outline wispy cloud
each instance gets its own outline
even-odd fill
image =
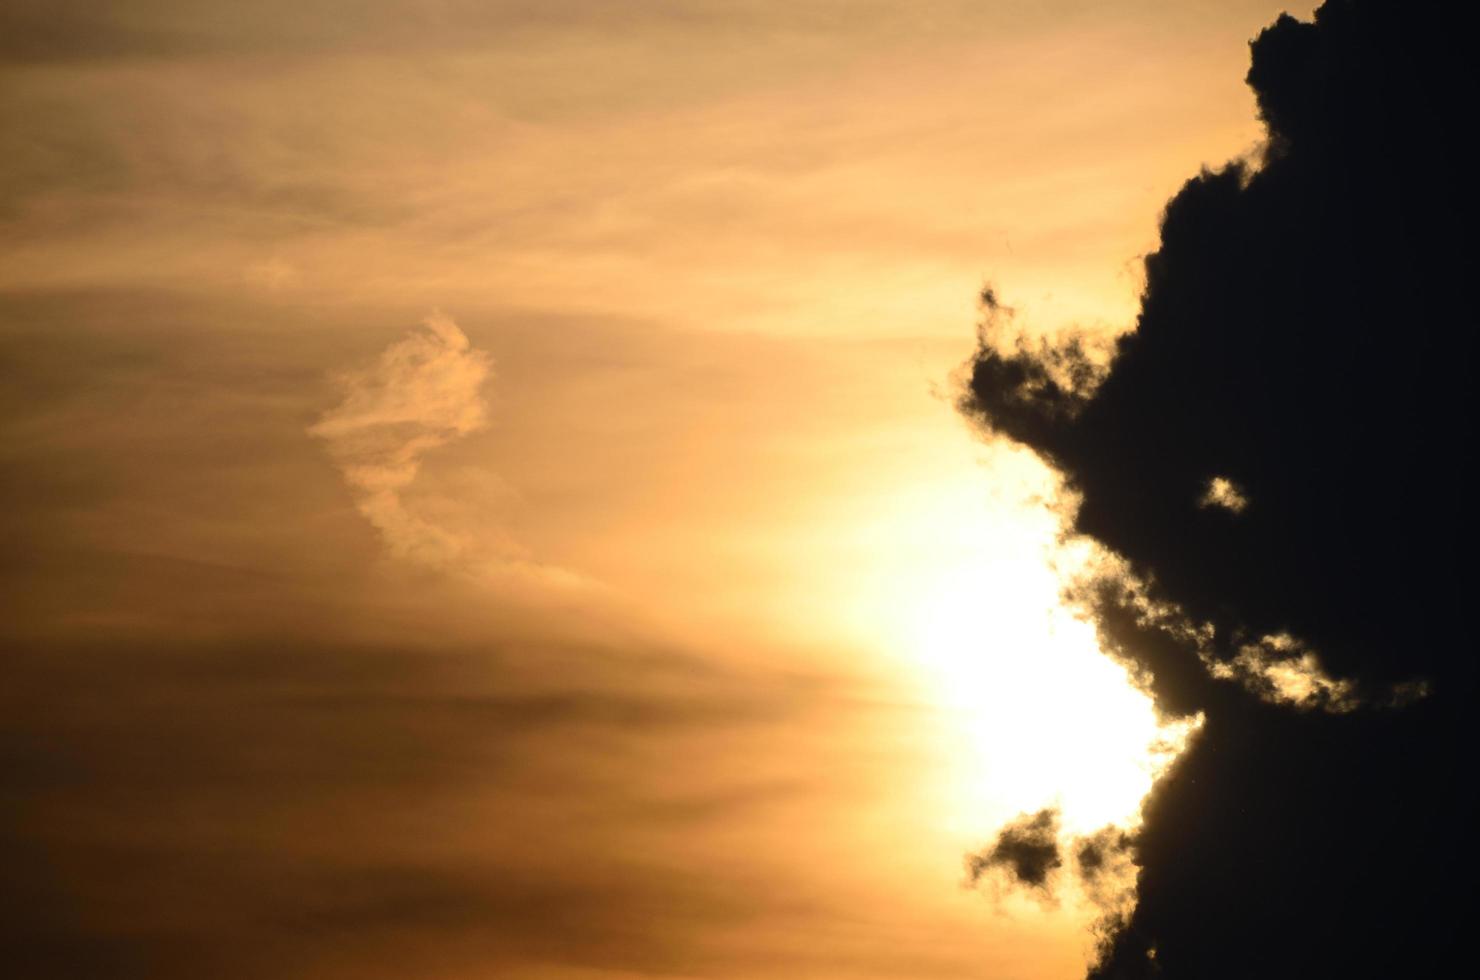
[[[386,348],[369,367],[342,372],[336,379],[344,394],[342,402],[324,414],[308,431],[322,440],[357,497],[358,511],[380,532],[388,549],[395,556],[430,565],[444,565],[464,554],[466,543],[458,534],[420,517],[408,507],[402,495],[416,477],[425,454],[487,425],[488,413],[483,388],[493,368],[490,354],[475,348],[453,319],[434,312],[417,328]]]

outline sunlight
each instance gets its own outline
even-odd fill
[[[1093,625],[1074,617],[1061,603],[1062,580],[1053,560],[1068,561],[1058,539],[1059,519],[1042,503],[1046,477],[1041,465],[1013,452],[994,453],[988,467],[960,468],[949,482],[897,490],[886,513],[876,514],[870,533],[876,553],[886,559],[856,613],[875,622],[890,650],[944,717],[963,805],[982,813],[1007,814],[1057,805],[1066,834],[1088,833],[1109,824],[1134,826],[1142,799],[1185,740],[1187,728],[1159,724],[1149,697],[1133,685],[1125,669],[1100,651]]]
[[[1069,615],[1057,602],[1056,581],[985,552],[974,561],[949,568],[935,580],[918,583],[903,604],[906,651],[918,664],[940,705],[957,717],[973,769],[995,798],[1024,811],[1056,803],[1067,833],[1087,833],[1111,823],[1126,826],[1135,823],[1140,802],[1170,755],[1158,746],[1179,741],[1179,733],[1159,726],[1148,697],[1131,685],[1125,670],[1100,652],[1092,626]]]

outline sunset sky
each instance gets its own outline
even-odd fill
[[[1110,337],[1131,327],[1164,203],[1199,169],[1256,152],[1263,134],[1245,78],[1251,38],[1285,8],[1262,0],[1080,2],[817,0],[257,0],[0,0],[0,473],[4,665],[0,685],[0,831],[11,872],[3,897],[21,977],[583,980],[682,978],[1067,980],[1084,975],[1095,912],[1073,887],[1048,895],[968,881],[964,862],[1018,814],[1057,806],[1067,835],[1126,826],[1189,722],[1170,723],[1059,598],[1085,549],[1065,545],[1056,476],[1031,452],[976,429],[956,408],[989,282],[1029,334]]]

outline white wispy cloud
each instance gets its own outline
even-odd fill
[[[407,505],[402,495],[416,477],[424,455],[487,425],[488,407],[482,390],[492,371],[492,356],[475,348],[454,320],[440,313],[433,313],[417,328],[386,348],[370,366],[340,373],[336,379],[344,398],[308,430],[323,441],[355,495],[359,512],[379,531],[394,556],[430,565],[444,565],[462,556],[467,544],[458,534],[416,515]]]

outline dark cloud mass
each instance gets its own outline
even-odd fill
[[[1469,714],[1474,692],[1471,454],[1475,326],[1471,245],[1477,209],[1466,144],[1475,101],[1473,17],[1459,4],[1330,1],[1307,24],[1285,15],[1254,39],[1249,79],[1269,135],[1261,160],[1201,172],[1166,205],[1159,248],[1148,257],[1137,329],[1119,339],[1104,377],[1064,372],[1080,352],[1003,343],[1004,317],[989,295],[987,332],[963,406],[996,432],[1030,446],[1059,469],[1080,501],[1073,527],[1125,559],[1127,574],[1087,588],[1081,598],[1097,612],[1106,646],[1141,675],[1165,714],[1206,716],[1201,734],[1148,800],[1134,846],[1141,895],[1135,913],[1108,941],[1094,977],[1439,976],[1471,928],[1474,808]]]

